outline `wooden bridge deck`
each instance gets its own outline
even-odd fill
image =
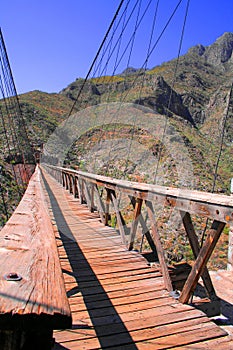
[[[82,205],[58,184],[51,176],[44,173],[44,179],[50,205],[50,211],[53,218],[59,254],[72,313],[73,321],[73,327],[69,330],[55,332],[55,349],[171,349],[233,349],[232,338],[221,328],[207,318],[204,313],[189,306],[180,303],[171,297],[165,289],[163,280],[159,265],[149,266],[146,259],[136,252],[127,250],[121,243],[120,235],[114,229],[103,225],[96,213],[90,213],[86,206]]]

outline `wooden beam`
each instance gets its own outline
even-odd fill
[[[134,206],[134,211],[133,220],[130,232],[129,245],[129,250],[132,250],[134,245],[134,242],[136,234],[139,218],[140,214],[141,215],[142,199],[136,199],[135,208]]]
[[[72,174],[69,174],[68,178],[69,180],[69,191],[72,195],[73,193],[73,178]]]
[[[188,303],[189,300],[192,294],[195,289],[199,279],[202,274],[218,240],[224,228],[225,223],[217,221],[214,221],[211,228],[208,233],[205,241],[199,253],[190,273],[186,281],[179,299],[183,303]]]
[[[122,243],[125,244],[126,244],[126,240],[125,225],[122,219],[122,216],[119,210],[118,200],[117,200],[115,191],[110,191],[110,197],[112,201],[115,211],[117,219],[117,221],[121,237]]]
[[[108,224],[109,218],[109,208],[111,199],[110,190],[107,189],[106,192],[106,196],[105,211],[105,226],[109,225]]]
[[[77,180],[76,176],[74,176],[73,181],[73,183],[74,193],[73,193],[75,198],[78,198],[79,196],[79,192],[77,184]]]
[[[172,283],[170,278],[168,269],[166,263],[164,254],[164,250],[161,243],[159,234],[157,228],[154,212],[153,206],[151,202],[149,201],[145,201],[151,225],[152,236],[155,243],[158,256],[161,267],[162,272],[166,289],[170,292],[173,290]]]
[[[64,177],[65,181],[64,182],[65,186],[64,186],[67,191],[68,189],[68,174],[66,173],[64,173]]]
[[[91,183],[90,198],[91,196],[91,208],[94,213],[95,208],[94,195],[94,188],[95,184]]]
[[[150,232],[142,215],[139,216],[139,221],[142,228],[142,235],[146,237],[149,245],[152,251],[155,255],[155,261],[158,260],[158,256],[155,244],[151,236]],[[136,202],[135,198],[130,196],[129,197],[133,206],[135,209]]]
[[[101,222],[105,224],[105,209],[104,204],[100,196],[97,185],[94,185],[93,190],[96,195],[96,199],[98,211],[99,214],[101,219]]]
[[[83,186],[85,197],[88,207],[91,213],[92,212],[94,211],[92,207],[91,196],[88,186],[85,180],[81,180],[83,181]]]
[[[186,212],[180,211],[180,212],[185,230],[187,234],[191,248],[193,252],[194,257],[196,260],[200,251],[200,246],[198,240],[198,238],[195,232],[195,231],[190,214]],[[201,276],[208,295],[209,297],[212,301],[219,300],[217,296],[208,271],[207,267],[205,267]]]
[[[78,192],[78,197],[80,201],[81,204],[83,204],[83,196],[82,189],[79,177],[76,176],[76,180]]]

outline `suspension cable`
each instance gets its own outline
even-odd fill
[[[82,84],[75,101],[71,108],[70,113],[69,111],[68,117],[71,115],[78,100],[80,96],[86,82],[90,74],[101,51],[108,36],[115,21],[122,6],[124,2],[124,0],[121,0],[120,5],[119,5],[117,10],[109,27],[99,48],[95,57],[85,78],[83,84]]]
[[[222,125],[222,129],[220,141],[219,150],[217,157],[214,171],[213,182],[212,186],[211,193],[214,193],[216,186],[218,174],[218,170],[222,153],[224,143],[224,139],[226,127],[230,106],[231,101],[232,97],[233,89],[233,80],[232,80],[230,89],[229,94],[228,103],[227,101],[226,111],[224,115]],[[203,246],[205,234],[208,226],[209,220],[209,218],[207,218],[205,224],[201,237],[201,247]]]
[[[186,5],[186,9],[184,19],[181,35],[179,45],[178,53],[175,66],[171,88],[168,101],[167,110],[165,114],[165,122],[162,136],[162,140],[160,143],[159,151],[158,155],[158,159],[155,172],[154,182],[156,185],[157,181],[157,178],[159,166],[161,159],[163,145],[166,133],[168,121],[168,116],[167,112],[170,108],[172,99],[173,90],[175,85],[177,73],[179,62],[181,51],[184,35],[185,29],[188,13],[189,8],[190,0],[188,0]],[[178,3],[180,4],[182,0]]]
[[[150,50],[152,42],[155,26],[158,10],[159,0],[158,0],[155,9],[152,24],[149,43],[147,51],[147,55],[146,57],[144,70],[141,87],[140,88],[139,95],[138,99],[140,100],[144,83],[146,72],[148,61],[148,57]],[[132,144],[134,137],[136,122],[136,118],[134,119],[133,132],[130,139],[130,144],[128,148],[127,157],[125,167],[125,172],[124,170],[125,176],[127,170],[129,161],[129,157],[131,150]],[[147,8],[149,7],[148,5]]]

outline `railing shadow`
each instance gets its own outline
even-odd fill
[[[51,205],[58,229],[72,270],[72,276],[74,276],[77,283],[77,287],[67,293],[68,295],[78,291],[82,296],[100,344],[102,348],[108,348],[111,335],[121,334],[117,337],[120,345],[127,344],[127,349],[138,349],[121,318],[94,272],[78,244],[67,223],[60,207],[45,178],[42,173],[45,186],[50,199]],[[92,294],[92,288],[87,288],[84,281],[83,275],[88,276],[88,281],[94,281],[95,286]],[[99,303],[104,300],[105,304],[103,308],[98,304],[98,297],[93,306],[93,294],[101,295]],[[74,254],[70,253],[74,251],[79,255],[82,262],[81,269]],[[111,333],[109,333],[109,329],[105,326],[110,326],[111,323]],[[67,348],[59,346],[55,349],[65,349]],[[101,316],[98,314],[101,309]]]

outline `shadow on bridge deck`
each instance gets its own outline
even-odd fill
[[[98,296],[100,304],[104,302],[104,310],[101,314],[101,317],[108,317],[108,320],[115,328],[114,332],[123,334],[124,343],[128,344],[131,343],[132,349],[138,349],[133,343],[133,341],[129,333],[117,311],[108,296],[95,273],[87,260],[68,225],[60,207],[44,176],[43,177],[44,183],[52,205],[52,209],[61,240],[70,264],[71,270],[67,270],[63,268],[63,272],[75,278],[76,286],[68,290],[67,294],[70,298],[74,295],[81,294],[88,313],[91,320],[92,326],[83,324],[73,324],[73,329],[82,329],[92,330],[94,329],[100,345],[103,349],[109,346],[109,341],[106,337],[106,328],[100,325],[98,306],[96,312],[96,308],[93,308],[93,304],[97,302],[98,304]],[[93,288],[87,288],[87,281],[92,281]],[[77,255],[79,260],[77,264]],[[65,349],[62,345],[60,348]]]

